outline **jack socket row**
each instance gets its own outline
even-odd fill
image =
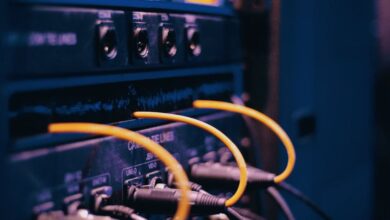
[[[116,58],[118,52],[117,43],[117,34],[115,28],[112,24],[104,24],[99,26],[98,36],[99,40],[99,52],[101,59],[106,60],[112,60]],[[160,27],[160,34],[159,43],[161,52],[164,56],[168,58],[172,58],[176,56],[178,50],[177,45],[176,32],[174,28],[170,27]],[[143,27],[136,27],[133,31],[133,44],[135,49],[134,52],[136,56],[141,59],[147,58],[150,52],[150,41],[148,32],[147,28]],[[202,51],[200,38],[200,34],[197,28],[192,27],[187,29],[186,34],[186,46],[188,54],[195,57],[200,55]]]

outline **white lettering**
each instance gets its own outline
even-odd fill
[[[150,139],[159,144],[165,144],[163,143],[173,142],[175,139],[175,132],[173,131],[165,131],[163,132],[149,136]],[[128,150],[131,151],[137,149],[142,147],[133,142],[128,142]]]
[[[111,17],[111,12],[109,11],[99,11],[98,16],[100,19],[110,19]]]
[[[66,173],[64,177],[64,183],[67,183],[79,181],[82,179],[82,171],[77,171],[70,173]]]
[[[77,44],[77,37],[76,33],[68,32],[64,33],[46,32],[33,32],[29,34],[28,38],[28,42],[27,42],[29,46],[73,46]]]

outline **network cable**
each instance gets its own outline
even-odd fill
[[[208,182],[204,180],[217,181],[220,186],[220,184],[229,185],[235,185],[238,180],[238,171],[237,167],[233,164],[229,165],[217,163],[204,163],[193,166],[191,170],[190,177],[194,178],[203,182]],[[282,196],[274,186],[275,184],[273,181],[275,175],[247,165],[248,173],[248,186],[259,186],[266,189],[267,194],[271,196],[278,205],[288,220],[293,220],[295,219],[293,214],[287,203]],[[190,186],[192,190],[199,190],[200,192],[207,193],[202,189],[202,185],[196,183],[190,182]],[[233,210],[227,210],[233,212],[229,214],[233,214],[236,212]]]
[[[326,220],[330,220],[331,218],[328,214],[323,211],[319,206],[302,192],[293,186],[285,182],[282,183],[277,186],[277,187],[287,192],[295,197],[301,201],[310,208],[316,213],[323,219]]]
[[[250,219],[244,216],[235,209],[231,207],[228,207],[226,210],[226,215],[230,218],[228,219],[244,220],[250,220]]]
[[[287,203],[282,196],[275,187],[271,186],[268,186],[266,190],[267,192],[278,205],[287,219],[288,220],[295,220],[295,218],[290,208]]]
[[[248,210],[247,212],[246,210],[244,215],[243,211],[244,213],[243,209],[238,208],[234,207],[226,207],[226,208],[224,212],[230,219],[241,220],[265,220],[262,217],[255,214]],[[210,193],[204,190],[203,189],[202,185],[195,183],[190,181],[190,185],[192,190],[207,195],[211,195]],[[176,184],[172,183],[170,183],[174,185]]]
[[[246,163],[240,151],[236,145],[224,134],[220,131],[214,127],[206,123],[196,119],[185,116],[178,115],[174,114],[154,112],[144,112],[138,111],[140,112],[134,112],[133,115],[138,118],[146,118],[167,120],[181,122],[193,125],[209,132],[214,135],[225,144],[226,147],[231,151],[239,169],[239,182],[238,187],[236,191],[226,202],[226,206],[229,207],[237,203],[244,193],[246,188],[247,182],[247,172]]]
[[[160,214],[170,214],[175,205],[180,197],[180,192],[175,188],[171,188],[167,185],[158,181],[151,181],[149,185],[139,186],[129,186],[125,197],[128,204],[133,207],[144,212]],[[242,216],[231,207],[226,207],[225,203],[226,199],[222,197],[215,196],[203,190],[201,185],[189,182],[191,183],[191,190],[189,194],[192,214],[196,216],[199,215],[214,215],[224,213],[232,217],[231,220],[250,220],[250,219]],[[177,184],[168,183],[175,187]],[[158,178],[154,178],[153,180],[158,180]]]
[[[101,208],[101,212],[104,214],[108,214],[118,219],[122,219],[141,220],[147,220],[147,219],[139,215],[135,214],[135,210],[131,208],[121,205],[106,205]]]
[[[327,213],[322,210],[319,206],[302,192],[297,189],[293,186],[285,182],[277,184],[273,181],[275,175],[273,174],[251,166],[247,166],[248,174],[248,188],[255,187],[266,188],[268,193],[273,193],[269,191],[269,187],[276,187],[284,190],[303,202],[306,205],[319,215],[322,219],[329,220],[331,219]],[[207,183],[215,182],[211,185],[215,185],[223,183],[226,185],[236,185],[239,178],[238,173],[238,169],[234,163],[226,164],[222,164],[214,163],[216,164],[203,163],[192,167],[190,177],[198,181],[200,181]],[[194,190],[192,186],[201,190],[203,186],[190,182],[191,189]],[[221,173],[225,174],[227,175],[221,175]],[[281,209],[283,207],[280,205]]]
[[[187,176],[182,167],[172,155],[164,148],[160,145],[151,140],[143,135],[137,133],[126,129],[114,126],[92,123],[55,123],[49,125],[48,130],[52,133],[85,133],[89,134],[109,136],[113,136],[120,139],[133,142],[139,145],[155,155],[159,159],[163,162],[163,164],[169,168],[178,183],[178,187],[181,193],[179,201],[177,205],[177,210],[174,216],[174,219],[183,220],[187,219],[190,211],[190,201],[188,195],[189,190],[188,185],[188,180]]]
[[[143,186],[129,186],[126,191],[125,196],[126,204],[134,208],[135,210],[148,213],[159,214],[171,214],[176,206],[181,197],[181,193],[178,189],[166,187],[165,184],[157,184],[157,187],[150,187],[149,185]],[[226,199],[221,197],[215,196],[209,194],[205,194],[201,192],[189,191],[188,195],[189,195],[191,207],[191,215],[211,215],[220,213],[225,211],[226,209],[225,203]]]
[[[274,182],[279,184],[281,189],[283,189],[290,193],[305,203],[309,207],[311,208],[324,219],[330,219],[330,217],[318,206],[301,192],[292,186],[288,184],[281,183],[290,175],[293,170],[295,163],[296,156],[294,146],[291,140],[283,129],[273,120],[264,114],[260,112],[242,105],[225,102],[218,101],[204,100],[198,100],[193,103],[194,108],[206,108],[222,110],[238,113],[251,117],[264,124],[274,132],[280,139],[284,145],[287,151],[288,157],[288,162],[286,167],[284,171],[279,175],[274,177]],[[269,175],[265,175],[258,177],[264,181],[261,182],[265,183],[268,182]],[[251,175],[250,174],[248,178],[251,179]]]
[[[241,214],[236,208],[230,207],[225,207],[225,209],[224,210],[220,210],[222,211],[230,218],[228,219],[237,220],[250,220],[253,218],[249,218]],[[200,185],[196,183],[190,181],[191,190],[192,190],[195,192],[197,192],[207,196],[213,196],[208,192],[204,190],[203,189],[202,185]],[[174,182],[173,185],[175,185]]]
[[[256,213],[255,213],[251,210],[247,208],[240,208],[236,207],[231,209],[235,210],[234,211],[244,218],[246,218],[252,220],[266,220],[265,218],[261,216]]]
[[[288,157],[288,161],[285,170],[274,178],[274,183],[280,183],[284,181],[292,173],[295,163],[296,158],[294,146],[288,135],[286,133],[276,122],[269,117],[262,113],[258,111],[245,106],[235,104],[227,102],[207,100],[197,100],[192,103],[195,108],[202,108],[215,109],[233,112],[242,114],[253,118],[262,123],[272,130],[280,139],[284,145],[286,149]]]

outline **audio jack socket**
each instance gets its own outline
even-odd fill
[[[101,59],[106,60],[112,60],[116,57],[118,52],[117,47],[117,36],[115,28],[111,25],[105,24],[103,24],[99,26],[98,36],[99,38],[99,51]]]
[[[172,28],[166,27],[162,27],[161,35],[162,45],[163,52],[165,56],[169,57],[173,57],[175,56],[177,52],[176,39],[176,33],[174,29]]]
[[[136,55],[140,58],[145,58],[148,56],[149,52],[149,42],[148,33],[146,29],[145,28],[137,27],[134,31],[134,37],[135,43]]]
[[[201,54],[202,50],[200,39],[200,35],[199,31],[195,28],[189,28],[187,31],[188,46],[188,50],[191,55],[194,56],[198,56]]]

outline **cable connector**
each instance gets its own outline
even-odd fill
[[[94,213],[98,213],[101,208],[102,207],[106,205],[107,205],[109,199],[112,195],[112,191],[113,191],[111,186],[102,186],[91,191],[92,201],[92,209]]]
[[[228,187],[230,182],[231,187],[235,187],[235,185],[239,182],[240,178],[240,171],[238,167],[234,164],[208,163],[202,163],[200,164],[195,164],[191,166],[190,175],[195,181],[200,183],[203,185],[215,185],[220,186],[222,183]],[[266,187],[274,184],[275,175],[257,168],[249,166],[247,166],[248,178],[248,185]]]
[[[273,185],[275,184],[274,180],[276,176],[275,174],[265,171],[255,167],[249,166],[248,167],[248,176],[250,176],[248,180],[249,184],[254,184],[262,186],[266,186]]]
[[[134,209],[120,205],[109,205],[102,207],[101,210],[102,213],[107,214],[115,218],[122,219],[142,220],[146,220],[146,218],[136,214],[134,210]]]
[[[169,187],[174,188],[178,188],[178,183],[174,180],[174,176],[170,173],[168,173],[167,184]],[[203,189],[202,186],[202,185],[189,181],[188,182],[188,186],[192,191],[199,192]]]
[[[155,188],[145,187],[138,188],[134,186],[130,186],[128,189],[127,198],[128,205],[132,207],[136,210],[140,212],[145,212],[163,214],[173,214],[181,197],[181,193],[178,189],[166,188],[168,187],[163,188],[161,184]],[[195,215],[197,214],[206,215],[214,214],[224,212],[226,199],[225,198],[217,197],[212,195],[206,194],[200,192],[190,191],[188,195],[190,199],[191,209],[191,213]]]

